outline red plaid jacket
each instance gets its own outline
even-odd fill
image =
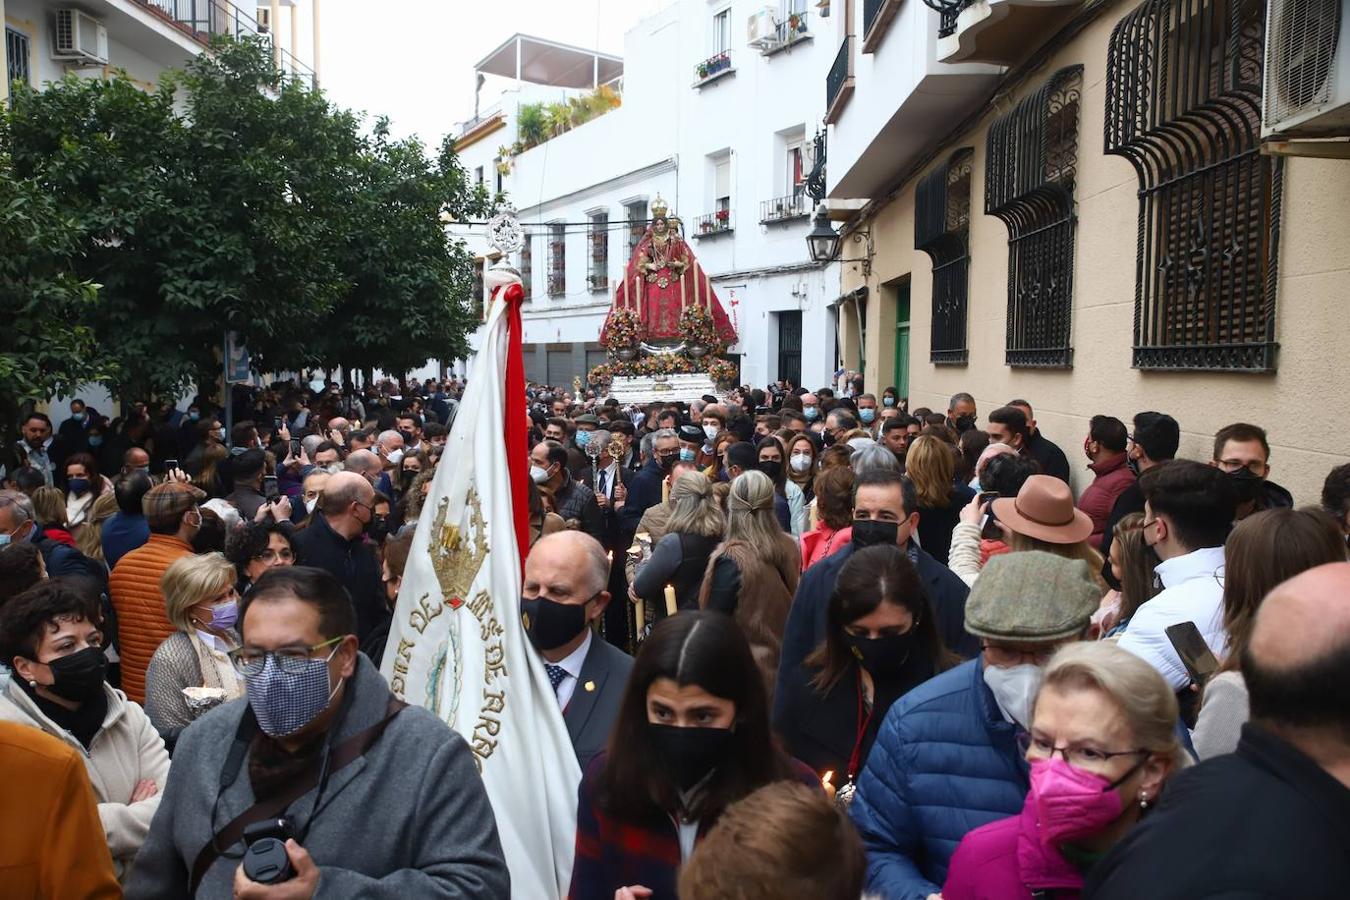
[[[652,900],[675,900],[681,856],[676,825],[670,815],[655,815],[642,821],[620,820],[605,813],[596,802],[606,754],[601,752],[592,762],[580,783],[575,857],[568,900],[611,900],[619,887],[642,885],[652,890]],[[820,788],[820,783],[816,774],[802,763],[793,760],[799,781]],[[714,822],[701,822],[697,840],[701,841]]]

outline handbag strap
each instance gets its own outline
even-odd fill
[[[316,787],[320,777],[317,769],[311,768],[302,776],[293,781],[277,795],[254,804],[224,826],[201,848],[193,864],[189,892],[194,897],[201,881],[220,855],[218,848],[227,848],[239,841],[248,826],[277,816],[292,803]],[[330,773],[337,771],[364,755],[379,738],[392,720],[408,704],[391,695],[385,716],[381,720],[353,735],[334,748],[330,760]]]

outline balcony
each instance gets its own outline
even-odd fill
[[[937,59],[939,15],[922,2],[901,2],[886,27],[884,36],[873,53],[855,53],[846,70],[843,59],[836,60],[835,79],[843,75],[850,84],[849,112],[838,114],[843,101],[832,97],[829,140],[830,163],[826,176],[826,193],[831,211],[884,194],[931,148],[932,141],[945,134],[988,101],[1004,69],[1000,66],[967,63],[948,65]],[[871,27],[874,37],[887,10],[875,5]]]
[[[863,30],[862,53],[874,53],[882,42],[891,22],[898,12],[903,0],[864,0],[862,26]]]
[[[855,84],[853,73],[852,46],[853,36],[849,35],[845,37],[827,75],[826,84],[826,113],[824,119],[827,124],[833,124],[837,121],[853,92]]]
[[[940,13],[937,58],[944,63],[979,62],[1012,64],[1026,58],[1068,20],[1084,0],[923,0],[926,4]]]
[[[720,52],[699,63],[695,68],[696,79],[693,86],[696,90],[702,88],[734,74],[735,70],[731,63],[730,50]]]
[[[734,229],[729,209],[722,209],[712,213],[697,217],[693,220],[693,228],[691,236],[696,239],[716,237],[731,233]]]
[[[760,53],[767,58],[787,50],[799,43],[813,39],[813,34],[809,31],[808,14],[804,12],[791,12],[783,20],[776,23],[773,36],[763,43]]]
[[[803,187],[792,194],[760,202],[760,223],[766,225],[782,224],[809,217],[812,211],[810,200]]]
[[[268,29],[259,25],[255,17],[228,0],[132,0],[137,4],[156,13],[205,47],[217,36],[226,36],[236,39],[268,34]],[[301,63],[284,47],[275,47],[280,69],[308,79],[313,83],[314,73],[311,68]]]

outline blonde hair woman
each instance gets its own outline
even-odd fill
[[[221,553],[216,552],[177,559],[162,576],[160,585],[165,601],[166,617],[177,630],[162,643],[151,658],[146,677],[146,712],[161,733],[183,728],[215,704],[242,696],[243,687],[226,654],[240,645],[237,637],[238,595],[235,587],[236,569]]]
[[[918,501],[917,508],[920,514],[918,532],[921,546],[940,563],[948,565],[953,532],[959,520],[960,512],[976,494],[969,486],[956,484],[956,456],[951,445],[931,435],[921,435],[909,444],[905,462],[907,475],[914,485]]]
[[[708,560],[721,541],[725,527],[725,517],[715,498],[712,485],[707,476],[695,470],[681,474],[670,492],[671,514],[665,535],[655,544],[650,558],[639,569],[631,589],[633,597],[643,599],[659,619],[667,613],[664,592],[668,585],[674,588],[677,606],[679,610],[699,609],[699,596]]]
[[[1191,763],[1176,735],[1178,707],[1174,692],[1150,664],[1110,642],[1074,642],[1060,649],[1048,663],[1034,706],[1030,730],[1025,739],[1031,787],[1020,815],[990,823],[967,834],[952,858],[942,896],[946,900],[986,897],[1008,898],[1041,896],[1042,891],[1078,896],[1083,886],[1082,861],[1101,857],[1122,839],[1156,801],[1171,776]]]
[[[102,524],[119,511],[114,491],[109,490],[102,493],[91,504],[84,524],[73,530],[77,549],[86,556],[101,563],[106,562],[102,547]]]
[[[800,555],[795,541],[781,529],[774,513],[774,484],[764,472],[752,471],[743,473],[732,482],[727,501],[728,516],[725,539],[710,558],[699,597],[699,607],[719,610],[733,616],[748,640],[768,690],[772,695],[786,619],[800,575]]]

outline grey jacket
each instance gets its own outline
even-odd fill
[[[463,739],[425,709],[411,706],[402,710],[363,757],[332,773],[320,806],[309,824],[315,790],[303,795],[287,811],[301,830],[310,824],[302,842],[321,871],[316,898],[508,898],[509,879],[492,810],[469,749]],[[126,894],[127,899],[187,897],[191,866],[213,834],[255,802],[244,760],[235,782],[223,793],[212,822],[222,769],[247,701],[240,699],[212,710],[185,730],[179,740],[160,808],[136,862]],[[358,655],[357,669],[347,688],[354,691],[353,701],[334,739],[335,744],[379,721],[386,713],[390,694],[387,684],[364,655]],[[223,853],[207,872],[196,897],[228,900],[233,894],[233,881],[243,850],[242,841]]]

